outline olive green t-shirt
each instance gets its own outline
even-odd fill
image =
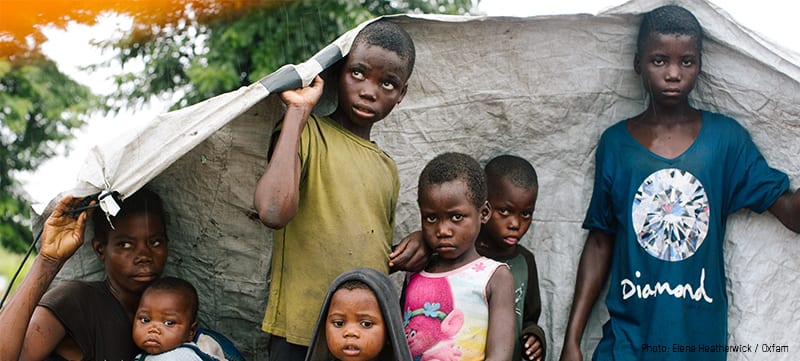
[[[301,345],[309,345],[319,311],[330,284],[340,273],[356,267],[369,267],[387,273],[399,190],[399,177],[395,162],[375,144],[357,136],[329,118],[312,115],[302,133],[298,151],[301,162],[300,194],[298,212],[285,228],[275,231],[271,270],[271,279],[268,304],[262,327],[265,332],[286,338],[288,342]]]

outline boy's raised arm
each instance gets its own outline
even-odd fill
[[[514,309],[514,282],[513,277],[510,271],[507,267],[498,267],[490,279],[487,286],[488,290],[487,294],[489,306],[489,323],[487,336],[485,360],[499,361],[506,360],[511,360],[518,356],[513,355],[516,336],[516,317]]]
[[[63,325],[61,329],[62,334],[59,338],[57,333],[47,333],[54,336],[47,339],[40,337],[26,338],[36,307],[60,269],[64,264],[83,243],[83,234],[85,223],[90,211],[82,212],[76,219],[64,212],[69,208],[73,208],[79,202],[68,195],[58,205],[46,222],[44,228],[41,239],[41,250],[34,260],[33,265],[8,303],[0,311],[0,327],[3,331],[3,342],[0,342],[0,360],[16,360],[20,358],[24,346],[26,359],[32,358],[39,359],[46,357],[64,336]],[[42,329],[42,327],[35,326],[31,329]],[[29,355],[33,351],[38,355]],[[41,347],[47,345],[51,347]]]
[[[564,344],[560,359],[562,361],[582,361],[582,354],[580,348],[581,339],[592,308],[597,299],[599,293],[609,274],[614,240],[613,235],[592,229],[589,234],[580,259],[573,301],[565,336]]]
[[[779,197],[769,209],[769,211],[773,214],[789,229],[797,233],[800,233],[800,191],[787,191]]]
[[[262,223],[273,229],[283,228],[296,214],[299,203],[300,163],[298,152],[300,137],[312,109],[321,97],[323,90],[323,81],[321,77],[317,76],[310,87],[285,91],[280,94],[281,99],[287,105],[280,134],[272,146],[271,157],[264,173],[258,181],[254,196],[254,206]]]

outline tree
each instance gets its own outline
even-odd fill
[[[134,59],[143,59],[145,64],[144,72],[127,73],[116,78],[118,89],[107,100],[108,107],[114,110],[128,106],[137,107],[154,95],[173,94],[183,95],[172,108],[181,108],[252,83],[269,74],[284,64],[304,61],[344,32],[373,17],[406,12],[465,14],[472,8],[473,0],[342,0],[278,2],[274,1],[250,1],[250,7],[225,10],[223,0],[218,0],[219,6],[210,5],[204,9],[184,8],[181,16],[172,16],[173,21],[154,26],[145,24],[138,26],[125,38],[104,45],[118,51],[118,60],[124,64]]]
[[[13,63],[4,59],[0,59],[0,177],[0,245],[14,252],[25,252],[32,239],[29,223],[29,213],[30,203],[16,178],[17,172],[33,170],[48,158],[54,155],[60,144],[71,137],[71,130],[79,127],[84,124],[84,116],[91,107],[92,96],[88,88],[77,83],[59,71],[52,61],[39,56]]]
[[[254,82],[285,64],[306,60],[341,34],[371,17],[405,12],[467,14],[473,6],[473,0],[218,0],[194,0],[111,2],[103,0],[84,0],[77,5],[73,0],[53,0],[45,2],[10,1],[0,14],[0,145],[0,245],[17,252],[24,252],[32,237],[29,227],[29,202],[15,177],[18,172],[35,169],[70,138],[72,130],[83,125],[86,114],[98,105],[90,91],[60,72],[52,61],[42,56],[37,47],[46,40],[39,29],[47,25],[64,28],[71,21],[92,25],[99,15],[108,11],[133,17],[134,27],[125,37],[102,44],[117,51],[117,60],[124,64],[136,59],[144,61],[144,72],[130,72],[116,77],[118,89],[104,100],[106,110],[116,111],[126,107],[139,108],[153,96],[176,94],[182,95],[173,108],[183,107]]]
[[[24,253],[33,239],[30,229],[30,203],[17,177],[20,172],[33,170],[57,151],[72,134],[72,130],[83,125],[85,116],[92,107],[92,96],[88,89],[59,71],[54,63],[41,54],[39,47],[46,39],[40,29],[49,25],[63,28],[70,20],[93,25],[98,11],[93,8],[102,4],[99,0],[86,0],[84,9],[74,9],[74,2],[67,0],[54,0],[44,2],[4,1],[0,14],[0,246],[17,253]]]

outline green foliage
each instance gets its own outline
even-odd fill
[[[116,60],[124,64],[134,60],[144,61],[144,71],[120,75],[116,78],[117,90],[102,102],[106,109],[115,111],[125,107],[139,108],[153,96],[178,94],[182,97],[173,107],[183,107],[254,82],[285,64],[304,61],[344,32],[372,17],[400,13],[434,13],[467,14],[474,4],[472,0],[249,0],[236,10],[225,0],[208,0],[206,8],[192,8],[192,2],[175,2],[163,9],[145,9],[132,13],[137,22],[128,36],[104,45],[119,51]],[[82,126],[86,113],[98,106],[89,90],[60,72],[52,61],[42,58],[9,61],[0,57],[0,245],[16,252],[24,252],[32,237],[29,227],[29,203],[16,177],[19,171],[32,171],[46,159],[54,155],[63,142],[71,137],[72,129]],[[87,19],[94,13],[87,8]]]
[[[43,161],[56,153],[59,144],[71,137],[71,130],[84,124],[84,117],[91,105],[92,96],[87,88],[77,83],[59,71],[52,61],[40,58],[27,61],[23,64],[13,64],[6,60],[0,59],[0,245],[14,252],[25,252],[32,239],[29,223],[29,203],[23,190],[15,178],[20,171],[30,171],[39,166]]]
[[[114,111],[124,107],[137,107],[154,95],[181,94],[182,98],[172,108],[181,108],[252,83],[276,70],[282,65],[304,61],[342,34],[360,23],[376,16],[401,13],[433,13],[466,14],[472,8],[473,0],[307,0],[278,2],[263,0],[263,6],[255,6],[246,11],[226,16],[192,16],[191,12],[173,24],[151,26],[144,32],[134,31],[122,40],[104,44],[119,51],[118,60],[123,63],[136,59],[144,60],[145,68],[144,72],[123,74],[117,78],[118,90],[111,94],[106,103]]]
[[[24,255],[22,254],[13,253],[0,247],[0,293],[5,294],[8,285],[23,259]],[[9,297],[19,285],[32,265],[35,254],[30,257],[27,260],[14,283],[12,289],[12,293],[9,294]]]

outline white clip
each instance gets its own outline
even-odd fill
[[[109,192],[106,196],[99,199],[100,207],[107,215],[111,216],[115,216],[120,211],[120,207]]]
[[[103,178],[105,185],[105,191],[98,196],[99,206],[104,212],[107,220],[112,230],[115,228],[109,217],[114,216],[120,211],[120,207],[117,203],[113,195],[111,188],[110,183],[105,175],[105,166],[103,170],[104,177]]]
[[[113,196],[112,192],[106,191],[98,196],[99,206],[104,212],[111,229],[116,229],[110,219],[111,216],[116,216],[120,210],[120,207]]]

